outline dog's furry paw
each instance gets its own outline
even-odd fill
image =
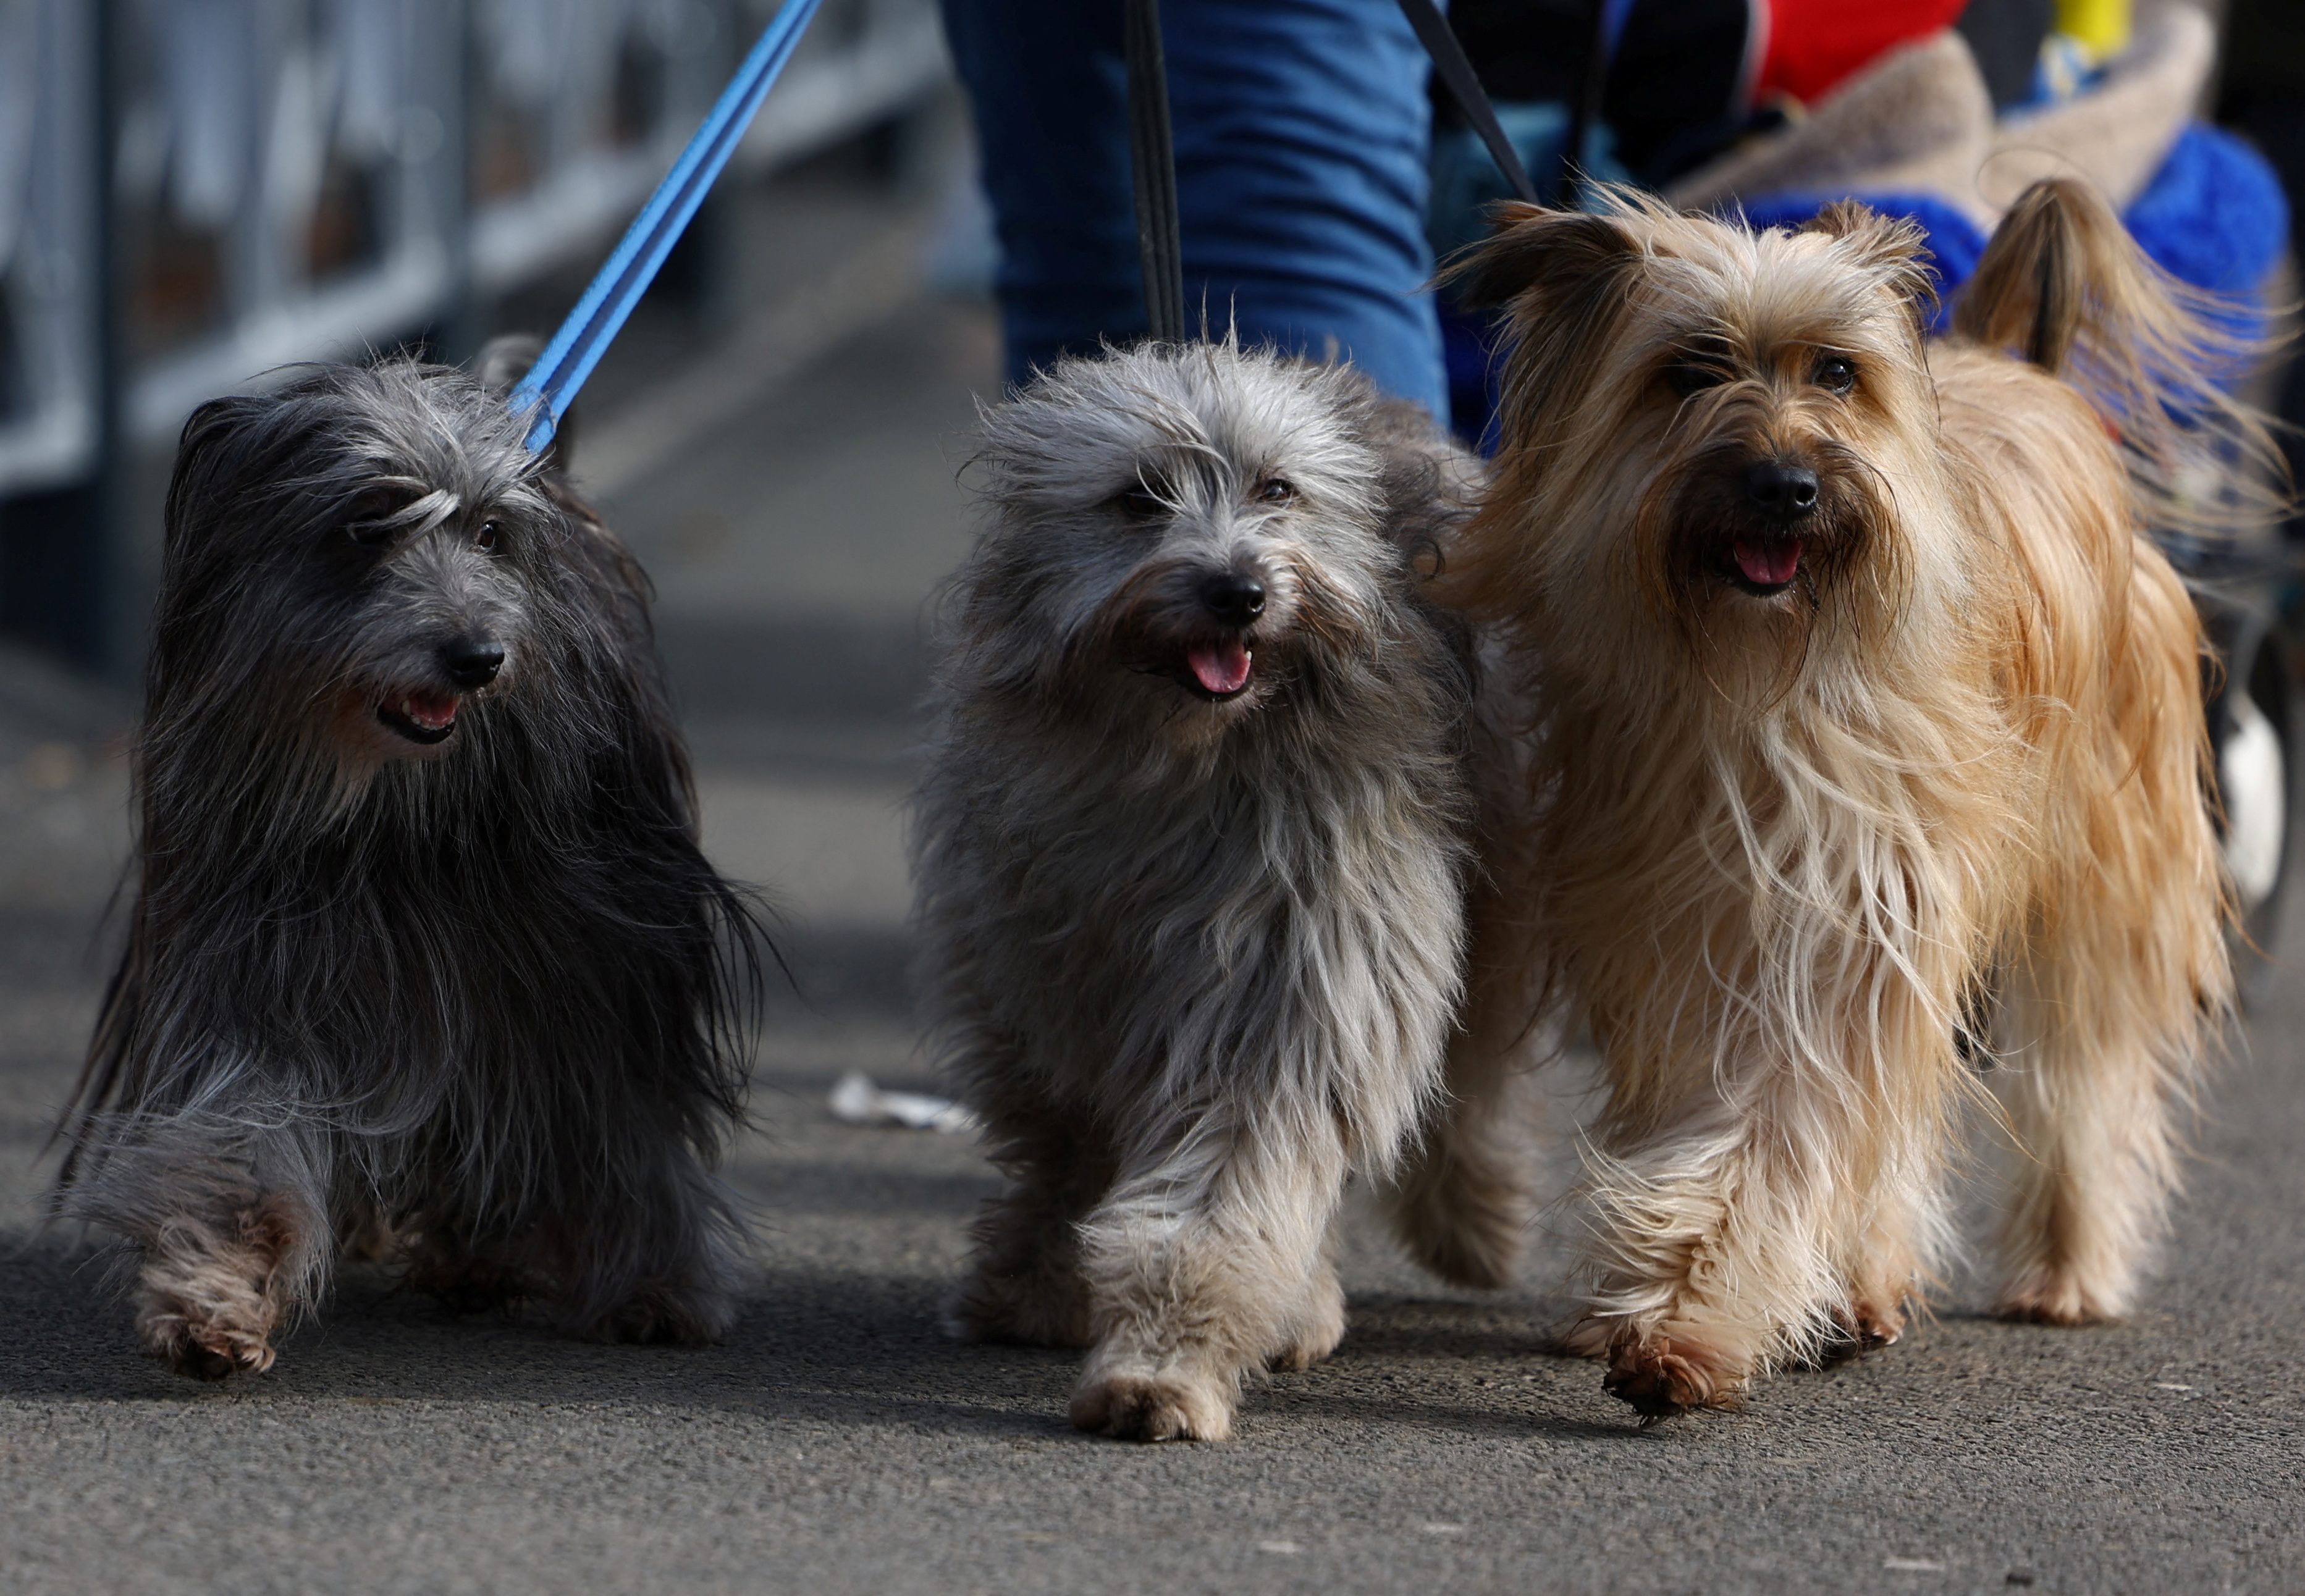
[[[1893,1303],[1884,1306],[1871,1298],[1860,1298],[1850,1303],[1836,1318],[1839,1332],[1834,1346],[1847,1349],[1844,1355],[1863,1355],[1892,1346],[1901,1338],[1904,1327],[1903,1314],[1899,1305]]]
[[[586,1329],[591,1338],[626,1344],[702,1346],[720,1341],[735,1320],[735,1306],[727,1294],[711,1286],[651,1284],[642,1288]]]
[[[1137,1441],[1191,1440],[1222,1441],[1230,1436],[1233,1406],[1229,1393],[1216,1382],[1197,1380],[1172,1371],[1160,1374],[1093,1374],[1084,1379],[1070,1404],[1070,1421],[1081,1430]]]
[[[1518,1274],[1533,1208],[1527,1192],[1511,1172],[1476,1168],[1463,1158],[1439,1159],[1435,1167],[1417,1172],[1393,1197],[1395,1230],[1414,1261],[1446,1283],[1473,1289],[1495,1290],[1510,1285]]]
[[[449,1314],[470,1315],[489,1312],[510,1313],[536,1293],[536,1286],[515,1269],[498,1261],[483,1258],[439,1259],[417,1251],[402,1281],[408,1288],[433,1297]]]
[[[1901,1338],[1904,1327],[1903,1314],[1900,1307],[1893,1303],[1884,1306],[1870,1299],[1861,1299],[1850,1305],[1845,1316],[1845,1323],[1850,1336],[1864,1351],[1873,1351],[1893,1345]]]
[[[1859,1298],[1835,1314],[1832,1333],[1812,1350],[1796,1354],[1792,1366],[1824,1370],[1883,1349],[1901,1340],[1904,1325],[1901,1312],[1893,1307],[1884,1311],[1871,1301]]]
[[[270,1315],[261,1315],[259,1320],[235,1320],[228,1315],[200,1315],[181,1302],[149,1298],[138,1315],[138,1335],[149,1354],[167,1364],[174,1372],[205,1381],[220,1381],[237,1372],[263,1372],[271,1367],[277,1354],[268,1342]]]
[[[1621,1342],[1611,1349],[1611,1368],[1603,1380],[1603,1388],[1640,1413],[1644,1427],[1696,1409],[1733,1409],[1739,1405],[1744,1377],[1720,1365],[1700,1348],[1659,1337],[1644,1342]]]
[[[298,1244],[300,1229],[293,1203],[276,1195],[248,1201],[223,1217],[190,1213],[177,1215],[162,1227],[139,1269],[136,1328],[144,1348],[176,1372],[204,1380],[220,1380],[236,1372],[268,1371],[276,1357],[268,1337],[283,1315],[276,1276]]]
[[[1332,1355],[1342,1338],[1343,1326],[1338,1325],[1332,1334],[1327,1330],[1305,1334],[1271,1355],[1266,1365],[1272,1371],[1280,1372],[1302,1372],[1314,1367]]]
[[[1347,1325],[1343,1292],[1331,1269],[1324,1269],[1311,1291],[1311,1299],[1290,1333],[1289,1341],[1268,1357],[1268,1368],[1277,1371],[1300,1372],[1331,1357],[1345,1336]]]
[[[1023,1276],[999,1276],[979,1268],[948,1304],[942,1320],[946,1332],[959,1340],[996,1344],[1083,1348],[1094,1345],[1088,1295],[1076,1272],[1036,1270]]]
[[[2024,1277],[2003,1291],[1995,1310],[2000,1317],[2021,1322],[2069,1328],[2118,1322],[2123,1316],[2117,1304],[2103,1301],[2075,1279],[2039,1270]]]

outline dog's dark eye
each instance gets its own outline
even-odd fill
[[[1699,391],[1722,385],[1730,380],[1730,372],[1722,366],[1704,362],[1681,362],[1667,368],[1665,373],[1666,380],[1676,395],[1685,398]]]
[[[483,522],[474,537],[474,548],[482,552],[491,552],[498,547],[501,531],[501,522],[492,519]]]
[[[1255,496],[1258,502],[1272,505],[1286,504],[1293,500],[1297,491],[1292,484],[1282,478],[1268,478],[1257,486]]]
[[[1814,379],[1817,385],[1837,395],[1845,395],[1853,388],[1858,375],[1853,362],[1844,357],[1826,354],[1819,360],[1815,369]]]
[[[1169,514],[1170,506],[1147,487],[1140,482],[1137,486],[1117,495],[1109,502],[1131,519],[1148,520],[1158,518]]]

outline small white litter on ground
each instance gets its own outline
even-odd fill
[[[836,1118],[853,1125],[893,1125],[949,1133],[974,1129],[978,1121],[969,1111],[947,1099],[923,1094],[881,1090],[861,1070],[849,1070],[839,1077],[829,1095],[828,1108]]]

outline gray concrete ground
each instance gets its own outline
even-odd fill
[[[803,998],[781,1003],[760,1064],[760,1132],[739,1149],[733,1174],[761,1214],[762,1284],[729,1342],[705,1352],[579,1346],[517,1322],[452,1320],[358,1269],[266,1377],[196,1387],[133,1355],[125,1316],[82,1261],[30,1230],[49,1116],[67,1089],[102,971],[86,951],[124,840],[118,702],[20,659],[0,660],[0,1588],[12,1592],[2280,1592],[2305,1588],[2301,1269],[2305,1267],[2305,981],[2284,984],[2208,1099],[2192,1185],[2164,1278],[2132,1325],[2074,1334],[1993,1322],[1964,1279],[1902,1346],[1855,1364],[1770,1382],[1744,1412],[1637,1430],[1588,1364],[1548,1352],[1564,1312],[1545,1263],[1525,1287],[1488,1298],[1437,1288],[1404,1265],[1358,1208],[1343,1256],[1353,1329],[1334,1361],[1252,1391],[1233,1443],[1143,1448],[1076,1436],[1063,1420],[1072,1355],[952,1345],[935,1328],[971,1209],[995,1181],[968,1137],[842,1126],[822,1106],[842,1068],[926,1086],[903,1004],[901,807],[923,595],[963,546],[956,471],[975,391],[992,385],[992,333],[981,309],[923,301],[842,343],[795,382],[736,409],[674,459],[621,485],[608,505],[659,582],[662,632],[697,734],[710,847],[725,867],[779,891]],[[610,458],[646,459],[604,424]]]

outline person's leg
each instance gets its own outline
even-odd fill
[[[1244,342],[1354,361],[1388,392],[1422,403],[1445,426],[1450,415],[1435,307],[1424,287],[1433,267],[1425,229],[1430,141],[1427,59],[1394,0],[1167,0],[1162,12],[1175,126],[1187,317],[1204,306],[1212,335],[1233,325]]]
[[[1145,324],[1128,152],[1120,0],[943,0],[946,30],[960,77],[969,91],[979,142],[982,174],[1002,251],[996,287],[1004,323],[1008,380],[1018,384],[1063,353],[1094,353],[1101,338],[1125,342],[1144,336]]]
[[[1168,0],[1162,14],[1176,139],[1187,314],[1205,305],[1212,335],[1234,327],[1245,342],[1356,361],[1388,391],[1419,402],[1447,420],[1446,388],[1434,312],[1422,287],[1433,267],[1424,231],[1429,127],[1424,55],[1392,0]],[[1119,0],[944,0],[948,35],[974,107],[986,186],[1004,251],[999,283],[1012,381],[1059,355],[1142,337],[1145,329],[1128,159]]]

